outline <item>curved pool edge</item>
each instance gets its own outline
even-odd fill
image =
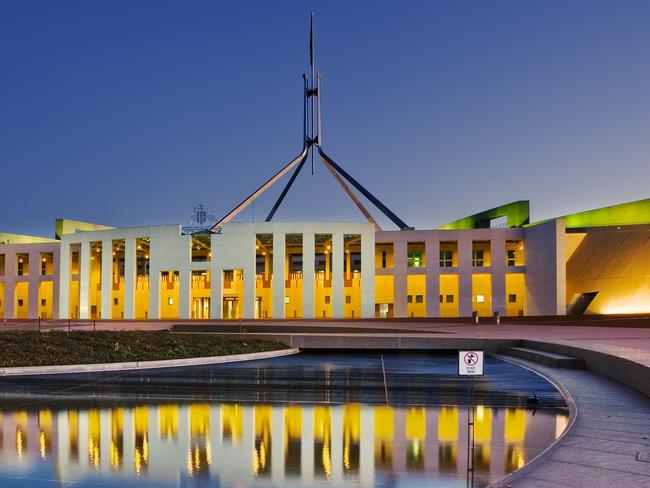
[[[0,377],[31,376],[36,375],[104,372],[128,371],[177,367],[209,365],[265,359],[293,355],[301,351],[297,348],[291,348],[271,351],[231,355],[164,360],[109,363],[100,363],[65,365],[41,366],[7,367],[0,368]]]
[[[522,477],[534,469],[547,459],[559,446],[563,440],[575,427],[579,413],[577,404],[573,396],[563,383],[557,379],[536,369],[533,365],[508,356],[493,354],[492,357],[518,366],[534,373],[543,378],[554,386],[560,393],[563,397],[567,405],[569,412],[569,420],[567,425],[559,437],[558,437],[542,451],[523,466],[487,486],[486,488],[509,488],[512,482]]]

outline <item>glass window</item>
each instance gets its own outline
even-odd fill
[[[423,295],[416,295],[416,303],[423,303]]]
[[[418,252],[410,252],[407,257],[408,261],[408,267],[411,267],[418,268],[422,267],[422,253]]]
[[[346,295],[345,299],[345,303],[348,304],[352,303],[351,302],[351,295]]]
[[[516,251],[513,249],[510,249],[506,250],[506,262],[507,266],[515,266],[516,260]]]
[[[449,250],[441,250],[440,253],[440,267],[452,267],[453,265],[453,251]]]
[[[515,294],[510,294],[509,293],[508,298],[509,303],[516,303],[517,299],[517,295]]]
[[[407,295],[407,303],[412,303],[413,301],[413,296],[411,295]]]
[[[484,251],[482,250],[473,250],[472,253],[472,266],[476,267],[480,267],[484,266]]]
[[[454,295],[446,295],[446,303],[454,303]]]

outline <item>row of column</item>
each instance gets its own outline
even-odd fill
[[[398,241],[393,243],[394,265],[394,317],[407,317],[407,274],[424,274],[426,282],[426,317],[440,317],[440,306],[438,298],[440,293],[439,278],[442,270],[435,264],[439,261],[440,244],[438,240],[425,240],[425,268],[407,268],[407,251],[408,243],[404,241]],[[472,300],[472,274],[476,274],[478,268],[472,267],[472,239],[458,239],[458,267],[451,272],[458,275],[459,285],[458,295],[459,307],[459,316],[471,316],[473,311]],[[506,301],[505,278],[506,271],[505,254],[505,239],[500,239],[490,239],[491,267],[485,267],[484,273],[491,275],[492,310],[503,316],[506,314]],[[445,274],[450,274],[448,269]]]
[[[285,304],[286,256],[285,233],[273,232],[272,283],[272,318],[277,319],[285,319]],[[343,270],[344,250],[344,233],[331,233],[332,239],[331,251],[332,257],[332,293],[331,297],[332,309],[332,318],[344,318],[344,274]],[[361,236],[361,313],[363,318],[374,318],[374,242]],[[314,318],[315,233],[302,233],[303,289],[303,309],[302,316],[305,320]],[[255,235],[252,235],[252,242],[248,243],[250,253],[240,267],[243,271],[244,291],[243,318],[252,319],[255,315]],[[222,274],[225,268],[218,261],[213,263],[213,272],[211,296],[212,305],[211,310],[212,318],[222,318]]]

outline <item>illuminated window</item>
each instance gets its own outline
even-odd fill
[[[516,260],[516,251],[513,249],[508,249],[506,252],[506,262],[507,266],[515,266]]]
[[[172,297],[168,297],[168,305],[173,305],[173,299]]]
[[[483,295],[476,295],[476,302],[479,303],[484,303],[485,301],[485,296]]]
[[[449,250],[441,250],[440,253],[440,267],[452,267],[453,265],[453,251]]]
[[[422,253],[418,252],[410,252],[407,257],[408,261],[407,262],[409,267],[419,268],[422,267]]]
[[[472,253],[472,266],[476,267],[480,267],[484,266],[484,251],[482,250],[473,250]]]

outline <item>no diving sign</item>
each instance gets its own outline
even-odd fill
[[[458,374],[464,376],[482,376],[484,373],[484,352],[481,350],[474,350],[472,351],[459,351],[458,366]]]

